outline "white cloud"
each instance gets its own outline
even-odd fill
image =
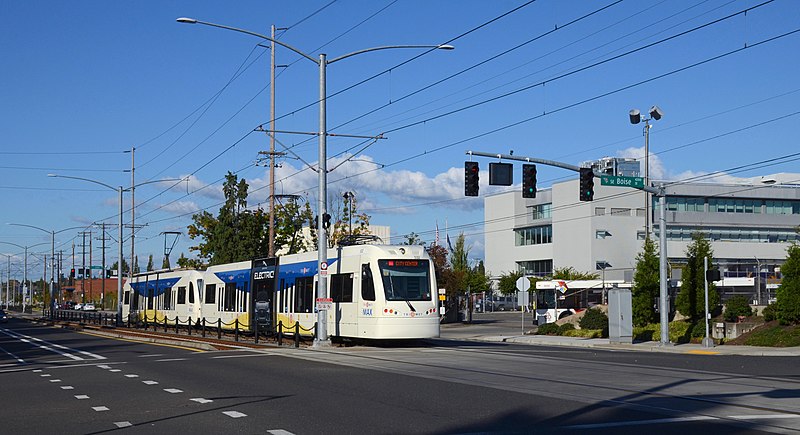
[[[177,214],[175,215],[191,213],[195,213],[201,208],[193,201],[177,201],[164,205],[161,209],[167,212]]]

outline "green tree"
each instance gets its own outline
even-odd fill
[[[176,263],[180,268],[203,269],[208,266],[198,259],[193,259],[187,258],[182,252]]]
[[[267,240],[268,234],[268,216],[261,209],[253,210],[247,210],[247,197],[248,185],[244,179],[239,180],[235,174],[228,172],[223,187],[225,202],[216,218],[206,211],[193,215],[193,224],[189,225],[188,232],[190,239],[200,239],[198,245],[189,248],[193,251],[197,251],[199,262],[211,265],[228,263],[266,256],[268,252]]]
[[[793,243],[787,249],[787,258],[785,262],[781,267],[781,272],[782,278],[780,286],[777,290],[776,294],[777,302],[777,317],[780,323],[785,325],[800,323],[800,245]]]
[[[123,257],[122,264],[122,270],[123,274],[128,274],[129,270],[129,269],[128,265],[125,259]],[[111,265],[111,270],[117,271],[118,267],[118,261],[116,261]]]
[[[134,257],[133,269],[133,273],[136,274],[140,273],[140,269],[138,259],[138,255]]]
[[[335,247],[342,238],[348,235],[370,235],[369,224],[371,217],[365,213],[359,212],[357,198],[351,194],[346,196],[342,195],[338,195],[337,200],[333,202],[332,213],[332,224],[328,231],[328,243],[329,247]]]
[[[635,271],[633,279],[632,298],[633,324],[636,326],[643,326],[652,323],[657,323],[659,319],[654,306],[654,301],[659,295],[660,288],[659,261],[655,242],[648,236],[645,240],[642,251],[637,255]]]
[[[162,269],[171,269],[170,261],[168,256],[164,256],[162,263]]]
[[[599,273],[581,272],[578,271],[572,267],[565,267],[563,268],[556,268],[553,273],[551,278],[555,280],[594,280],[599,278]]]
[[[403,236],[405,240],[402,244],[405,245],[416,245],[425,246],[426,242],[422,241],[422,240],[419,236],[419,235],[414,232],[409,233],[411,234],[407,234]]]
[[[276,205],[275,212],[275,246],[276,252],[280,251],[286,254],[293,254],[307,252],[316,249],[316,232],[313,226],[313,213],[307,201],[301,206],[297,198],[293,197],[286,202]],[[302,231],[304,224],[311,230],[311,242],[305,238]]]
[[[713,263],[713,253],[709,241],[705,239],[702,233],[698,232],[692,235],[693,240],[686,249],[687,263],[682,272],[682,285],[676,300],[676,309],[694,321],[704,318],[705,310],[705,293],[704,258],[708,258],[709,268]],[[712,310],[719,305],[720,297],[711,281],[708,286],[709,300],[709,309]]]
[[[511,295],[515,294],[518,290],[516,286],[516,282],[519,278],[523,276],[523,273],[519,271],[515,272],[505,272],[501,274],[499,279],[498,288],[499,292],[504,295]]]
[[[154,269],[153,259],[153,255],[151,254],[150,254],[148,259],[147,268],[146,270],[149,271],[153,271]]]

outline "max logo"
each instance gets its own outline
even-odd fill
[[[362,308],[362,315],[365,316],[371,316],[373,315],[373,311],[372,308]]]

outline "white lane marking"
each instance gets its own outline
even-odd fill
[[[97,365],[97,367],[102,369],[106,369],[106,370],[111,368],[111,366],[107,365]]]
[[[232,418],[237,418],[246,417],[247,415],[243,413],[236,411],[224,411],[222,413]]]
[[[42,369],[37,369],[32,371],[35,373],[39,373],[43,371]]]
[[[109,408],[105,406],[99,406],[97,407],[92,407],[93,410],[98,412],[109,411]]]
[[[149,354],[145,355],[141,355],[138,357],[143,358],[154,357],[158,357],[165,356],[162,354]]]
[[[142,381],[144,384],[149,385],[157,385],[158,383],[157,381],[147,380],[146,381]]]
[[[186,358],[171,358],[169,359],[164,359],[156,360],[156,362],[166,362],[181,361],[185,361],[188,359]]]
[[[39,376],[44,377],[50,377],[53,375],[49,374],[42,374]]]
[[[113,372],[114,373],[119,372],[122,370],[120,369],[110,369],[109,372]]]
[[[166,392],[174,394],[178,393],[182,393],[184,391],[179,389],[173,388],[168,388],[166,389],[162,389]]]
[[[74,397],[79,400],[83,400],[91,398],[87,395],[75,395]]]
[[[63,351],[71,351],[86,355],[96,359],[107,359],[104,357],[91,353],[75,349],[73,349],[34,337],[21,334],[5,329],[0,329],[1,332],[13,338],[15,338],[22,342],[29,343],[42,349],[56,353],[68,358],[79,361],[83,361],[84,358]]]
[[[771,419],[785,419],[800,418],[800,415],[794,414],[759,414],[757,415],[734,415],[728,416],[728,418],[740,420],[748,420]]]
[[[267,432],[273,435],[294,435],[294,434],[285,430],[280,429],[277,429],[273,430],[268,430]]]
[[[136,378],[140,376],[136,374],[135,374],[126,374],[125,377],[130,378]]]
[[[75,388],[72,386],[61,386],[61,389],[66,390],[72,390]]]
[[[62,380],[60,379],[52,379],[48,382],[55,383],[62,382]]]
[[[622,427],[627,426],[648,425],[670,423],[675,423],[697,421],[719,420],[719,417],[705,416],[693,416],[691,417],[682,417],[658,419],[646,420],[639,420],[603,423],[577,425],[565,426],[562,428],[571,429],[592,429],[599,428]]]
[[[191,401],[194,401],[202,404],[211,403],[214,401],[210,399],[200,398],[192,398]]]
[[[268,353],[264,352],[266,353],[253,354],[243,355],[233,355],[215,356],[210,358],[213,359],[217,359],[238,358],[259,357],[270,356],[274,356],[279,354],[273,353]]]
[[[128,421],[123,421],[125,422],[115,422],[114,425],[116,425],[118,428],[131,427],[132,425],[133,424]]]

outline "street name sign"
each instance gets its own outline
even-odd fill
[[[601,176],[601,185],[614,186],[626,187],[639,188],[644,188],[644,179],[641,177],[612,176],[611,176]]]

